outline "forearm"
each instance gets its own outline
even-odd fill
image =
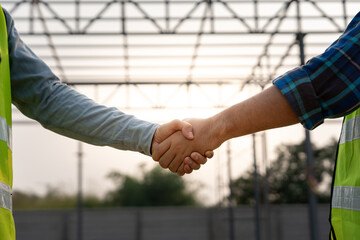
[[[124,113],[115,108],[110,108],[97,104],[93,101],[85,96],[73,90],[66,85],[61,83],[48,66],[40,59],[23,43],[14,27],[14,24],[9,14],[5,11],[7,19],[9,50],[12,102],[25,115],[39,122],[45,127],[50,130],[65,136],[92,144],[97,145],[114,147],[119,149],[136,151],[150,155],[150,151],[153,135],[158,125],[138,119],[133,116]]]
[[[45,128],[62,135],[94,145],[114,147],[118,149],[135,151],[150,155],[150,151],[153,135],[158,125],[138,119],[131,115],[122,112],[115,108],[110,108],[96,103],[82,94],[68,88],[67,86],[59,85],[57,91],[53,91],[49,96],[45,97],[47,101],[42,101],[36,104],[29,103],[20,107],[28,116],[40,122]]]
[[[272,86],[256,95],[242,102],[232,106],[210,118],[213,128],[221,143],[229,139],[269,129],[291,125],[300,122],[297,116],[286,99],[277,88],[276,86]]]

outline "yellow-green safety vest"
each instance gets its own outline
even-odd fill
[[[12,124],[11,115],[11,95],[10,74],[9,63],[8,48],[6,24],[4,13],[0,4],[0,79],[0,240],[15,240],[15,227],[12,212],[12,204],[11,195],[13,178],[12,167],[12,133],[11,128]]]
[[[360,108],[345,117],[342,128],[339,142],[333,183],[331,209],[331,213],[330,217],[331,223],[331,240],[356,240],[360,239]]]

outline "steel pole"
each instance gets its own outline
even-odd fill
[[[228,141],[227,144],[227,150],[228,164],[228,168],[229,186],[229,192],[230,190],[229,197],[229,203],[228,207],[229,221],[229,239],[231,240],[235,240],[234,218],[233,197],[232,176],[231,165],[231,152],[230,141]]]
[[[309,210],[308,208],[309,214],[310,236],[310,240],[318,240],[319,238],[318,220],[317,213],[317,198],[308,183],[308,190]],[[297,41],[299,46],[300,64],[303,65],[305,64],[305,51],[304,40],[305,34],[302,32],[300,12],[300,2],[297,0],[297,12],[298,28]],[[310,136],[310,132],[305,129],[305,137],[306,161],[306,165],[308,173],[308,178],[313,178],[312,168],[313,170],[313,151]]]
[[[267,148],[267,140],[266,133],[265,130],[262,134],[262,155],[265,174],[264,172],[264,178],[263,182],[264,186],[263,190],[264,198],[264,205],[266,217],[266,228],[265,226],[266,235],[265,239],[270,240],[271,240],[271,216],[269,198],[269,192],[268,173],[268,167]]]
[[[83,198],[82,179],[82,166],[83,168],[82,162],[83,154],[82,143],[80,142],[78,142],[78,189],[77,208],[77,238],[78,240],[82,240],[83,238]]]
[[[253,142],[253,147],[254,175],[254,183],[255,203],[255,232],[256,240],[260,240],[261,238],[260,216],[260,193],[259,189],[258,172],[257,168],[256,151],[256,135],[254,134],[252,134]]]

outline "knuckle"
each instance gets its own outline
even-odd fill
[[[178,119],[174,119],[173,121],[172,119],[172,124],[177,126],[180,125],[181,121]]]
[[[203,157],[202,158],[200,162],[200,164],[205,164],[207,162],[207,158]]]
[[[176,172],[177,170],[174,165],[170,165],[169,168],[170,171],[172,172]]]
[[[161,161],[160,159],[159,164],[160,166],[165,169],[166,167],[167,169],[168,165],[165,161]]]
[[[192,166],[191,165],[192,169],[196,170],[200,169],[200,165],[196,164]]]
[[[159,157],[155,154],[153,154],[152,157],[153,160],[157,162],[159,161]]]
[[[155,161],[159,161],[159,153],[158,155],[159,151],[158,147],[154,147],[152,153],[152,159]]]

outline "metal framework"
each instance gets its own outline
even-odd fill
[[[81,90],[92,90],[93,97],[99,102],[121,108],[142,109],[192,107],[225,107],[237,102],[248,86],[257,86],[263,89],[276,76],[301,64],[308,59],[320,53],[343,32],[348,23],[360,7],[359,0],[203,0],[199,1],[179,0],[55,0],[49,1],[31,0],[5,0],[0,3],[11,13],[22,37],[39,56],[46,61],[62,81]],[[318,239],[315,219],[311,224],[311,239]],[[256,238],[260,239],[260,226],[256,226]],[[254,166],[256,169],[255,136],[254,138]],[[312,153],[309,146],[307,157],[310,162]],[[310,146],[310,136],[306,133],[307,145]],[[310,215],[317,211],[310,207]],[[317,217],[312,215],[311,220]]]
[[[249,84],[254,84],[263,87],[278,75],[300,64],[298,43],[300,36],[304,41],[306,59],[320,53],[343,31],[360,6],[359,1],[343,0],[205,0],[200,1],[178,0],[117,0],[107,1],[85,0],[55,0],[49,1],[31,0],[6,0],[1,3],[14,17],[16,26],[25,42],[42,58],[46,61],[63,82],[81,89],[82,85],[95,86],[94,95],[104,104],[115,104],[122,108],[155,108],[176,107],[175,98],[185,93],[190,101],[182,101],[183,106],[202,107],[224,107],[234,102],[243,88]],[[103,95],[99,88],[107,89]],[[200,95],[204,102],[194,95]],[[207,94],[212,91],[216,93]]]

